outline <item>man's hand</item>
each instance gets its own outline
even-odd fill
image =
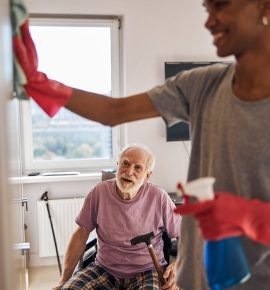
[[[173,261],[172,263],[168,265],[163,275],[164,279],[165,277],[166,282],[162,287],[162,289],[178,290],[179,289],[176,285],[175,283],[176,269],[176,261]]]
[[[66,104],[70,98],[72,94],[72,88],[68,87],[63,84],[53,80],[47,78],[46,74],[38,71],[38,60],[36,51],[35,46],[30,34],[29,29],[29,23],[27,19],[21,26],[21,35],[17,35],[13,37],[13,47],[16,58],[25,75],[26,81],[24,88],[28,95],[32,97],[47,114],[52,117],[56,114],[58,110]]]
[[[64,282],[60,280],[56,286],[51,289],[52,290],[61,290],[61,289],[63,286],[65,282]]]
[[[60,285],[58,285],[52,288],[51,290],[61,290],[61,289],[64,284]]]

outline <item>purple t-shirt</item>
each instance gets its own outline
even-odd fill
[[[76,219],[76,223],[80,226],[91,231],[95,229],[98,237],[98,251],[96,259],[96,263],[105,269],[113,275],[119,277],[131,277],[141,272],[155,268],[145,243],[143,243],[133,246],[130,242],[131,239],[137,236],[146,234],[152,231],[154,235],[152,242],[154,250],[161,265],[167,265],[163,255],[163,247],[162,232],[166,230],[170,238],[178,237],[180,225],[180,216],[173,213],[174,204],[166,192],[155,185],[148,182],[143,185],[136,197],[130,200],[124,200],[119,197],[116,191],[116,183],[114,179],[102,182],[92,189],[86,198],[80,213]]]

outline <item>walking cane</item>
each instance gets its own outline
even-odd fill
[[[161,283],[163,286],[166,282],[163,276],[163,274],[160,266],[156,255],[154,251],[153,246],[151,242],[152,237],[154,237],[154,233],[152,232],[149,233],[144,235],[137,236],[130,240],[130,241],[132,245],[136,245],[144,242],[145,244],[146,242],[147,247],[153,262],[159,277]]]
[[[55,247],[56,253],[60,275],[61,277],[62,272],[60,260],[58,250],[55,234],[52,221],[49,207],[48,198],[48,191],[47,191],[43,193],[41,197],[41,200],[44,200],[46,204],[47,211],[50,223],[53,236],[54,243]]]

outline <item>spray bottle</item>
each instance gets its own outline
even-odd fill
[[[206,241],[204,247],[204,261],[208,283],[212,290],[220,290],[244,283],[251,276],[248,263],[245,256],[239,236],[215,241]],[[212,200],[214,197],[213,185],[216,179],[212,177],[203,177],[205,178],[200,178],[183,185],[179,184],[178,188],[185,202],[190,202],[190,197],[194,197],[201,201]]]

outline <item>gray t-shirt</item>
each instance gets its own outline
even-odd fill
[[[235,69],[234,65],[217,64],[208,67],[204,67],[180,73],[174,77],[168,79],[164,85],[156,87],[148,92],[149,97],[168,125],[173,124],[180,120],[190,121],[192,149],[188,177],[188,181],[199,177],[212,176],[216,178],[215,191],[222,191],[231,192],[247,198],[257,198],[266,202],[270,201],[270,177],[268,171],[270,167],[270,134],[267,129],[270,121],[270,98],[258,101],[250,102],[241,100],[235,96],[232,90],[232,83]],[[206,282],[203,261],[203,240],[195,222],[192,217],[184,217],[182,221],[180,238],[179,252],[177,264],[177,284],[185,290],[202,290],[209,289]],[[232,289],[241,290],[269,290],[270,280],[270,248],[261,244],[243,237],[242,242],[251,267],[252,277],[245,283]]]

